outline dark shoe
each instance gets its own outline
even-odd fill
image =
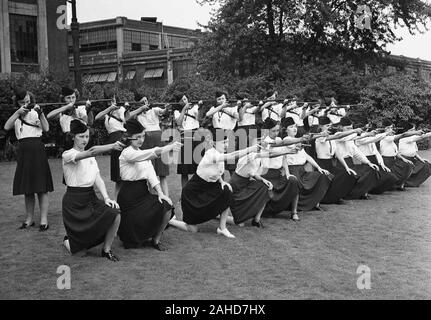
[[[368,195],[363,195],[358,198],[361,200],[370,200],[370,196]]]
[[[257,221],[253,219],[251,223],[252,226],[259,228],[264,228],[264,227],[261,221]]]
[[[166,251],[167,249],[161,242],[155,243],[153,240],[152,243],[152,247],[158,250],[159,251]]]
[[[319,204],[318,206],[314,207],[313,210],[318,211],[323,211],[321,212],[327,211],[321,207],[320,206]]]
[[[396,188],[396,190],[401,191],[406,191],[405,187],[400,187]]]
[[[336,204],[341,205],[345,204],[345,201],[343,199],[339,199],[336,203]]]
[[[25,222],[23,222],[21,226],[20,225],[19,230],[27,229],[27,228],[35,226],[35,222],[33,222],[29,225]]]
[[[104,257],[108,258],[107,259],[115,262],[120,261],[119,258],[114,255],[111,250],[109,252],[105,252],[102,248],[101,256]]]
[[[47,231],[49,228],[49,224],[42,224],[41,226],[40,224],[39,231],[42,232]]]

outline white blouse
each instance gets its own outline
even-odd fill
[[[160,121],[159,117],[162,113],[163,111],[164,110],[158,107],[153,107],[147,111],[142,113],[137,116],[137,120],[144,126],[146,132],[147,131],[159,131],[161,130],[160,125]]]
[[[255,123],[256,115],[255,113],[259,107],[255,106],[257,107],[251,107],[246,109],[245,113],[244,113],[242,121],[238,121],[238,125],[239,127],[244,126],[254,125]]]
[[[77,161],[75,161],[76,156],[81,152],[73,148],[66,151],[62,153],[62,161],[64,178],[67,186],[74,187],[91,187],[94,185],[96,178],[99,173],[98,165],[95,158],[93,157],[88,158]]]
[[[237,118],[232,117],[229,115],[221,111],[214,113],[212,120],[214,129],[215,128],[227,130],[233,130],[235,127],[237,123]],[[238,110],[237,106],[233,106],[235,107],[227,107],[222,110],[226,111],[230,114],[235,115],[238,117]],[[215,107],[211,107],[210,111],[215,109]]]
[[[302,165],[306,164],[307,160],[306,153],[304,149],[300,149],[297,153],[292,154],[288,154],[284,156],[286,161],[287,165]],[[288,149],[292,149],[295,148],[295,145],[292,145],[288,146]]]
[[[262,112],[262,121],[264,121],[269,117],[274,120],[276,121],[280,121],[281,119],[281,113],[283,108],[283,104],[276,104],[274,105],[264,109]]]
[[[193,107],[188,110],[187,111],[184,115],[182,125],[181,123],[182,130],[191,130],[198,129],[199,127],[199,123],[198,119],[199,109],[198,105],[194,105]],[[177,110],[174,111],[174,116],[175,120],[178,120],[180,116],[181,112]]]
[[[315,140],[315,147],[318,160],[319,159],[332,159],[335,154],[336,149],[337,147],[336,143],[332,140],[327,141],[325,137],[320,137]]]
[[[278,156],[280,157],[268,158],[263,158],[261,159],[261,163],[263,168],[272,169],[281,169],[283,166],[283,162],[284,156]],[[276,139],[271,139],[268,135],[263,141],[271,143],[280,141],[281,143],[282,139],[279,137],[274,138]],[[284,148],[277,148],[277,150],[281,150]]]
[[[225,170],[225,166],[223,154],[219,153],[215,148],[211,148],[205,152],[205,154],[199,164],[196,172],[200,178],[208,182],[216,182],[220,179],[223,174]]]
[[[132,181],[147,180],[153,189],[159,182],[153,166],[151,160],[158,157],[155,153],[156,148],[144,150],[137,150],[130,146],[123,150],[119,158],[120,174],[122,181]]]
[[[418,151],[418,147],[416,141],[412,141],[418,137],[419,136],[415,135],[414,136],[403,138],[399,140],[399,151],[402,156],[411,157],[415,157]]]
[[[261,166],[261,158],[257,158],[257,153],[251,153],[247,155],[242,157],[238,160],[238,161],[235,172],[240,176],[245,178],[249,178],[254,175],[259,174]]]
[[[71,121],[75,119],[79,119],[83,120],[87,115],[86,107],[87,106],[83,105],[75,108],[76,117],[71,116],[66,114],[60,114],[59,122],[63,133],[67,133],[70,132],[70,125]]]
[[[340,122],[341,118],[345,116],[346,114],[346,109],[344,108],[340,108],[337,110],[337,114],[328,113],[327,115],[330,120],[332,124],[338,124]]]
[[[386,137],[380,141],[380,152],[382,156],[389,157],[395,157],[398,153],[398,147],[395,142],[394,139],[396,137],[392,136],[388,136]]]
[[[114,132],[121,131],[126,132],[126,129],[124,128],[125,118],[125,111],[126,111],[124,107],[120,107],[120,108],[112,112],[112,115],[121,120],[121,121],[109,116],[110,115],[105,115],[105,127],[109,134],[113,133]]]
[[[26,115],[21,118],[25,121],[30,124],[36,125],[39,127],[34,127],[23,123],[18,117],[14,124],[15,134],[18,140],[26,138],[41,137],[43,132],[40,120],[37,112],[32,108]]]

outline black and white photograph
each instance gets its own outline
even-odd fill
[[[155,318],[272,317],[277,301],[302,300],[430,300],[431,292],[431,0],[0,0],[0,300],[140,300],[156,314]]]

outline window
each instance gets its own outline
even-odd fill
[[[144,74],[143,78],[145,79],[160,78],[163,76],[164,70],[163,68],[158,68],[156,69],[147,69]]]
[[[131,45],[132,51],[142,51],[142,48],[140,43],[132,43],[132,47]]]
[[[159,34],[146,32],[128,30],[124,30],[124,47],[126,52],[137,51],[159,50]]]
[[[191,38],[178,36],[170,35],[166,35],[164,41],[164,47],[167,48],[167,44],[166,41],[168,41],[170,49],[171,48],[191,48],[194,44],[192,40],[189,39]]]
[[[33,16],[10,14],[10,35],[11,57],[11,61],[14,63],[38,63],[37,17]]]
[[[100,29],[80,30],[80,48],[81,52],[92,52],[117,50],[116,31],[114,27],[108,27]],[[69,35],[69,52],[71,53],[73,52],[72,41],[71,35]]]

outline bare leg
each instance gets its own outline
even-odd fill
[[[115,219],[113,224],[111,226],[106,234],[104,244],[104,248],[103,248],[105,252],[109,252],[111,249],[111,247],[120,224],[121,218],[120,214],[118,214]]]
[[[299,193],[294,199],[292,205],[292,218],[294,221],[298,221],[299,219],[297,212],[297,208],[299,199]]]
[[[121,187],[121,182],[116,182],[115,185],[115,199],[119,198],[118,197],[119,192]]]
[[[263,213],[265,206],[265,204],[257,214],[254,219],[256,222],[259,222]]]
[[[198,231],[198,227],[195,225],[188,225],[187,223],[177,220],[174,216],[169,222],[170,225],[179,229],[183,231],[195,233]]]
[[[35,201],[35,195],[33,194],[27,194],[29,195],[25,195],[25,204],[27,217],[26,220],[26,224],[29,225],[33,222],[34,215]]]
[[[220,216],[220,222],[218,230],[217,228],[217,233],[220,234],[221,234],[229,238],[235,238],[235,236],[229,232],[229,231],[226,226],[227,219],[228,217],[229,209],[228,207]]]
[[[41,216],[40,224],[43,225],[47,225],[48,223],[48,214],[49,202],[49,198],[47,193],[39,193],[38,196],[39,205]]]
[[[165,195],[169,197],[169,192],[168,185],[166,177],[161,177],[161,176],[159,177],[162,190]]]
[[[164,215],[160,229],[158,230],[156,234],[153,238],[153,242],[156,244],[158,244],[160,241],[161,237],[163,233],[163,232],[168,224],[171,216],[170,211],[169,211],[164,214]]]

